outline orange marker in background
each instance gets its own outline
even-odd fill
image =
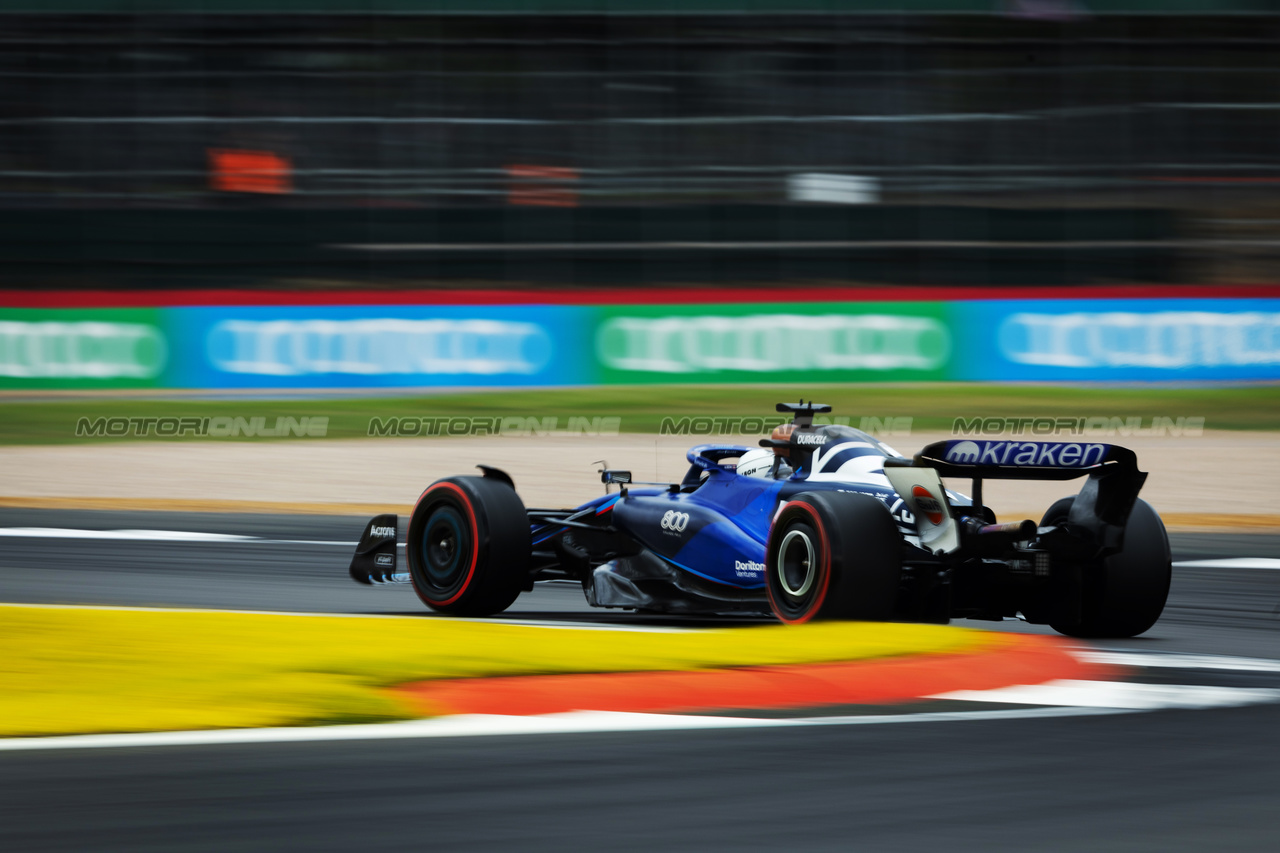
[[[284,194],[293,192],[291,172],[292,168],[289,159],[270,151],[261,151],[226,149],[208,149],[211,188],[218,191],[277,194]]]
[[[578,203],[578,196],[574,185],[579,178],[578,170],[570,168],[529,165],[508,165],[507,172],[512,181],[509,189],[508,202],[513,205],[576,207]]]

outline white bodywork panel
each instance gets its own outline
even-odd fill
[[[940,476],[934,469],[913,467],[903,468],[886,467],[883,472],[915,517],[922,547],[935,553],[944,554],[958,550],[960,543],[958,524],[953,516]]]

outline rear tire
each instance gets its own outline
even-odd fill
[[[431,609],[454,615],[483,616],[498,614],[510,606],[525,587],[531,560],[531,535],[525,507],[513,488],[498,480],[479,477],[454,477],[435,482],[422,494],[411,516],[406,549],[412,584],[420,599]]]
[[[784,505],[771,528],[766,554],[766,573],[768,596],[773,613],[784,623],[797,624],[818,620],[850,620],[883,621],[893,618],[900,581],[902,538],[892,517],[884,504],[868,495],[841,492],[814,492],[798,495]]]
[[[1049,623],[1059,633],[1078,638],[1126,638],[1139,635],[1150,629],[1160,617],[1166,602],[1171,580],[1171,549],[1163,523],[1149,503],[1138,499],[1126,524],[1123,548],[1115,554],[1083,567],[1081,617],[1079,624]],[[1050,526],[1066,520],[1074,498],[1065,498],[1052,505],[1040,525]]]

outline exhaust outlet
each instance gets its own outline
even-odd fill
[[[1033,540],[1037,534],[1038,526],[1031,520],[993,524],[983,524],[981,520],[974,518],[967,518],[964,526],[966,550],[979,556],[997,556],[1015,543]]]

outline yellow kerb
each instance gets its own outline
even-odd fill
[[[936,625],[829,623],[791,627],[778,625],[666,633],[534,627],[434,618],[356,618],[242,613],[0,606],[0,736],[15,736],[373,722],[420,717],[383,689],[400,683],[430,679],[559,673],[711,669],[852,660],[903,655],[967,652],[1003,642],[1000,636]]]

